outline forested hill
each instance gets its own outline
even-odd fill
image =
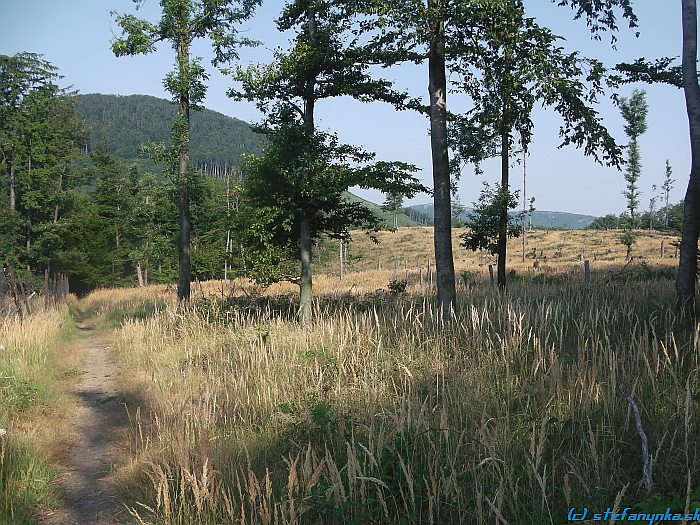
[[[177,107],[168,100],[146,95],[119,95],[88,94],[76,96],[76,108],[91,130],[88,146],[93,147],[100,140],[105,140],[111,153],[128,161],[138,157],[138,148],[143,144],[151,142],[169,142],[171,125],[176,115]],[[191,123],[191,158],[197,167],[213,175],[221,174],[226,170],[241,164],[243,153],[259,153],[262,149],[264,138],[253,131],[248,123],[208,109],[193,112]]]

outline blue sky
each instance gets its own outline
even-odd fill
[[[115,58],[110,51],[110,41],[117,30],[109,11],[134,12],[134,3],[130,0],[0,0],[0,54],[13,54],[21,50],[41,53],[61,70],[67,82],[83,93],[141,94],[168,97],[162,86],[162,78],[173,66],[173,52],[166,44],[149,56]],[[597,215],[622,212],[625,207],[623,174],[616,170],[599,166],[574,148],[557,149],[559,120],[555,112],[539,109],[534,113],[535,131],[527,162],[528,195],[536,198],[535,208]],[[622,29],[616,51],[612,49],[607,38],[595,43],[582,21],[572,21],[572,12],[544,0],[526,0],[528,13],[566,39],[563,47],[603,60],[608,65],[641,57],[680,56],[682,46],[680,0],[658,2],[646,0],[635,0],[635,8],[640,19],[639,38],[630,30]],[[382,159],[408,161],[422,168],[421,178],[431,186],[431,166],[427,119],[411,112],[396,112],[390,107],[379,103],[365,104],[343,98],[320,103],[317,111],[320,127],[337,132],[343,141],[364,146]],[[644,168],[640,181],[642,208],[648,207],[652,184],[660,186],[663,180],[665,160],[670,159],[676,181],[672,196],[674,203],[683,197],[690,168],[688,126],[682,91],[666,86],[638,86],[648,90],[648,131],[640,140]],[[241,64],[267,61],[272,48],[286,45],[288,36],[277,33],[273,22],[283,4],[282,0],[266,0],[258,10],[256,17],[241,27],[250,37],[262,41],[263,47],[241,50]],[[209,108],[251,122],[259,121],[260,115],[252,104],[232,101],[224,95],[232,81],[212,68],[206,104]],[[424,96],[427,89],[427,67],[423,65],[396,68],[382,73],[415,96]],[[459,182],[459,197],[466,206],[477,199],[482,180],[494,181],[499,178],[499,161],[486,162],[484,178],[475,176],[472,169],[465,170]],[[606,124],[619,143],[626,143],[619,111],[608,101],[602,101],[599,108]],[[147,0],[138,15],[155,20],[159,11],[158,0]],[[511,177],[514,189],[522,182],[522,168],[515,165]],[[194,53],[207,59],[210,55],[206,42],[198,42]],[[380,203],[383,195],[370,191],[356,191],[361,196]],[[414,203],[430,202],[430,196],[422,195],[412,199]],[[634,86],[624,86],[619,93],[628,97]],[[447,104],[460,105],[459,96],[452,95]]]

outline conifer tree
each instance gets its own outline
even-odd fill
[[[635,89],[629,99],[625,98],[620,98],[620,105],[621,113],[626,123],[624,129],[629,141],[627,152],[627,161],[624,175],[627,185],[626,189],[623,193],[627,200],[627,208],[630,214],[630,227],[637,227],[637,214],[640,194],[638,184],[642,169],[641,156],[639,145],[639,138],[647,129],[646,119],[648,111],[648,106],[646,100],[646,94],[643,90]]]

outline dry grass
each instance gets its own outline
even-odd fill
[[[0,440],[0,523],[24,524],[34,523],[33,517],[37,508],[48,508],[56,503],[56,490],[50,483],[57,473],[50,464],[51,454],[65,438],[65,416],[71,405],[67,397],[63,395],[62,383],[72,377],[77,358],[66,343],[72,332],[72,323],[65,304],[44,312],[37,300],[33,306],[37,312],[27,317],[22,324],[16,317],[4,317],[0,326],[0,424]]]
[[[218,283],[203,284],[194,307],[182,311],[162,288],[95,292],[81,307],[121,323],[117,331],[116,354],[123,371],[121,383],[132,399],[131,462],[118,473],[134,501],[133,512],[142,523],[175,524],[507,523],[524,524],[564,523],[569,506],[612,507],[614,503],[692,507],[700,495],[698,335],[676,326],[668,307],[673,301],[672,282],[655,268],[643,267],[618,279],[601,272],[595,285],[584,291],[579,279],[547,272],[543,279],[515,279],[505,295],[479,283],[463,285],[455,324],[446,327],[436,319],[428,289],[412,285],[405,296],[360,293],[386,283],[386,272],[368,271],[348,276],[342,293],[332,293],[338,278],[322,276],[314,283],[323,296],[316,304],[316,324],[307,331],[294,322],[295,303],[289,294],[246,297],[252,290],[238,282],[232,291]],[[652,447],[654,497],[642,494],[640,445],[629,408],[615,387],[622,380],[639,404]],[[209,294],[228,298],[203,300]]]
[[[549,230],[535,230],[527,233],[526,262],[522,264],[522,238],[510,239],[508,245],[508,267],[521,271],[531,268],[536,259],[540,265],[558,266],[578,263],[582,249],[585,258],[590,260],[593,265],[608,263],[624,264],[626,256],[626,247],[619,242],[622,231],[574,230],[565,231]],[[406,261],[413,271],[420,266],[427,270],[427,260],[434,258],[433,229],[428,227],[402,228],[394,232],[384,231],[378,233],[379,244],[375,244],[367,235],[361,232],[354,232],[348,250],[350,271],[376,270],[380,264],[385,271],[393,270],[395,261],[402,270]],[[653,231],[637,231],[638,238],[632,250],[632,256],[661,264],[661,242],[664,241],[665,250],[664,264],[674,265],[675,248],[670,244],[677,240],[675,236]],[[461,270],[474,270],[494,262],[495,258],[479,252],[472,252],[460,247],[460,235],[468,230],[456,227],[453,231],[453,243],[456,269]],[[322,259],[323,273],[338,273],[338,252],[326,250]]]

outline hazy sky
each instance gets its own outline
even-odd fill
[[[0,0],[0,54],[13,54],[20,51],[40,52],[46,59],[60,68],[67,84],[71,84],[82,93],[138,94],[168,97],[162,86],[162,78],[172,67],[174,60],[172,49],[163,44],[154,55],[115,58],[110,49],[110,41],[117,30],[109,11],[134,12],[133,0]],[[535,126],[534,139],[527,162],[528,195],[536,198],[535,208],[598,215],[623,212],[625,207],[623,174],[613,169],[599,166],[572,147],[558,149],[559,118],[553,111],[538,109],[534,116]],[[607,66],[641,57],[680,56],[682,46],[680,0],[635,0],[634,5],[640,19],[640,37],[635,39],[633,31],[622,28],[616,52],[605,37],[601,42],[593,42],[583,21],[572,21],[572,12],[567,8],[557,7],[548,0],[526,0],[529,14],[565,38],[564,47],[602,60]],[[422,168],[421,178],[432,187],[430,150],[427,119],[412,112],[395,112],[391,107],[379,103],[363,104],[350,99],[336,99],[320,102],[317,111],[321,128],[337,132],[343,141],[364,146],[384,160],[401,160],[413,163]],[[690,167],[688,128],[682,91],[666,86],[638,86],[648,90],[648,131],[641,139],[643,173],[640,181],[642,209],[648,206],[652,183],[661,186],[666,158],[671,162],[676,182],[672,195],[673,202],[680,200],[684,193]],[[274,21],[283,4],[282,0],[267,0],[243,29],[250,37],[264,42],[261,48],[241,50],[241,64],[269,60],[271,48],[287,45],[287,37],[276,32]],[[261,118],[253,104],[233,102],[224,95],[232,81],[210,67],[211,76],[206,104],[210,109],[251,122]],[[427,89],[427,65],[396,68],[382,73],[415,96],[425,96]],[[602,101],[599,109],[606,124],[619,143],[626,144],[620,112],[608,101]],[[477,199],[482,180],[470,169],[465,170],[459,183],[459,197],[466,206]],[[148,0],[137,15],[156,20],[160,9],[158,0]],[[485,164],[485,179],[491,181],[499,179],[499,162],[495,160]],[[208,59],[210,55],[205,41],[195,45],[195,54]],[[516,166],[511,175],[514,188],[522,183],[522,167]],[[356,191],[374,202],[382,202],[382,195],[377,192]],[[430,196],[420,195],[412,203],[430,202]],[[624,86],[619,93],[628,97],[634,86]],[[452,95],[447,104],[460,105],[458,97]]]

